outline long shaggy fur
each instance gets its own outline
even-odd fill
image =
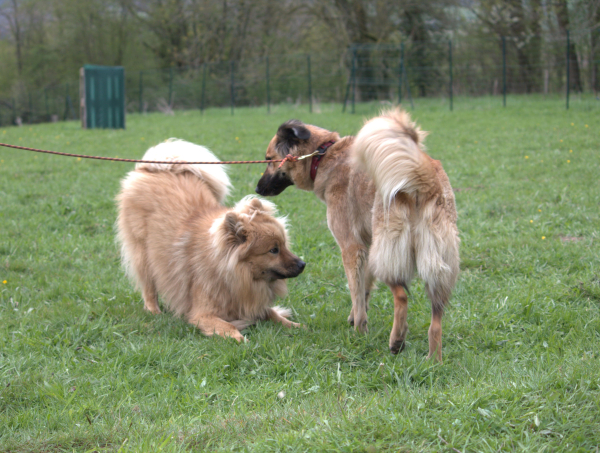
[[[285,219],[275,217],[276,208],[273,203],[248,196],[229,209],[221,204],[231,184],[221,165],[144,164],[139,164],[123,179],[121,191],[117,198],[119,212],[117,226],[122,258],[128,274],[142,292],[146,310],[159,314],[158,293],[162,296],[165,305],[176,314],[184,317],[208,335],[217,334],[242,339],[239,330],[261,319],[272,319],[292,326],[284,317],[290,313],[283,309],[270,307],[275,298],[287,294],[285,278],[298,276],[305,264],[289,251]],[[170,140],[148,150],[143,160],[196,161],[219,161],[208,149],[180,140]],[[278,248],[278,254],[268,252]]]
[[[459,271],[459,246],[454,195],[447,177],[440,164],[429,157],[422,149],[422,141],[426,135],[412,122],[408,113],[397,109],[382,112],[380,116],[367,121],[356,137],[352,149],[354,163],[369,175],[374,182],[383,205],[384,214],[375,223],[374,242],[370,251],[370,263],[375,275],[388,284],[399,282],[406,285],[411,281],[415,268],[428,287],[434,310],[441,311],[448,300]],[[378,210],[376,205],[375,212],[376,218]]]

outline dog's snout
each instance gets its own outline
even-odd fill
[[[305,261],[299,260],[297,261],[297,265],[301,273],[303,271],[306,265]]]

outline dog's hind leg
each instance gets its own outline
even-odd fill
[[[204,335],[211,336],[215,334],[225,337],[233,338],[239,342],[245,341],[244,337],[234,325],[214,315],[202,314],[196,314],[188,318],[189,323],[197,327]]]
[[[368,329],[367,324],[368,320],[367,315],[367,301],[365,283],[365,274],[367,273],[368,259],[368,254],[367,250],[364,246],[357,244],[352,244],[342,249],[342,259],[347,278],[352,300],[352,307],[350,315],[348,319],[349,323],[354,325],[356,331],[367,333]]]
[[[417,230],[417,237],[415,241],[420,246],[417,251],[417,267],[419,275],[425,282],[425,287],[431,302],[432,312],[431,324],[429,330],[429,353],[428,358],[434,358],[442,362],[442,319],[444,310],[450,299],[452,290],[457,280],[459,269],[458,238],[453,229],[449,228],[445,235],[443,228],[439,227],[436,235],[425,222]]]
[[[144,309],[154,314],[160,314],[161,312],[158,303],[158,296],[155,284],[150,271],[145,246],[141,243],[136,241],[132,241],[130,248],[124,249],[123,253],[126,257],[128,272],[131,276],[135,277],[138,289],[141,290],[144,302]]]
[[[402,285],[389,285],[394,298],[394,320],[389,342],[390,351],[394,354],[396,354],[404,349],[405,339],[408,332],[407,314],[408,304],[408,300],[406,292]]]

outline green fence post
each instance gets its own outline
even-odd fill
[[[402,87],[403,79],[404,57],[404,43],[402,42],[400,46],[400,51],[399,72],[398,94],[398,103],[401,104],[402,100]]]
[[[568,111],[569,107],[570,84],[570,33],[567,29],[566,54],[566,108]]]
[[[68,82],[64,85],[66,85],[65,98],[65,107],[64,120],[66,120],[68,119],[69,107],[69,100],[68,102],[69,94],[69,84]]]
[[[450,107],[450,111],[453,111],[453,72],[452,51],[452,42],[450,39],[449,42],[449,91]]]
[[[269,60],[269,56],[266,56],[266,85],[267,105],[267,109],[269,114],[270,112],[270,105],[271,101],[270,96],[270,75]]]
[[[48,103],[48,99],[47,88],[45,88],[44,91],[45,102],[46,114],[46,120],[49,121],[50,119],[49,107]]]
[[[404,51],[403,54],[403,77],[405,85],[407,96],[410,102],[412,110],[413,108],[414,110],[414,105],[413,100],[410,89],[410,86],[407,74],[407,65],[405,60],[404,59]]]
[[[139,114],[143,113],[143,71],[140,71],[139,74]]]
[[[203,76],[202,80],[201,99],[201,111],[202,115],[204,113],[205,105],[205,92],[206,84],[207,68],[207,64],[206,61],[203,65]]]
[[[169,95],[168,99],[169,107],[173,108],[172,107],[172,103],[173,87],[173,68],[171,65],[170,69],[169,88]]]
[[[353,52],[352,69],[352,112],[354,115],[355,111],[355,105],[356,83],[356,53],[357,55],[356,48],[355,48]]]
[[[235,97],[234,92],[234,60],[230,61],[230,69],[231,83],[230,87],[231,93],[231,113],[233,116],[234,112]]]
[[[506,79],[506,41],[505,36],[502,36],[502,60],[503,68],[502,72],[503,76],[503,107],[506,107],[506,86],[507,88]]]
[[[349,95],[349,91],[351,82],[351,78],[349,78],[347,83],[346,90],[344,98],[343,106],[342,111],[343,114],[345,112],[348,99]]]
[[[307,56],[307,65],[308,83],[308,87],[309,107],[309,112],[311,113],[313,112],[312,97],[312,91],[311,70],[311,58],[310,54],[308,55]]]

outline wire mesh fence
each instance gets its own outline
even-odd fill
[[[175,67],[126,73],[126,108],[129,113],[164,112],[186,109],[230,108],[232,113],[240,106],[265,106],[268,112],[273,104],[304,104],[311,111],[322,103],[341,103],[344,111],[354,112],[356,103],[375,101],[398,102],[418,108],[419,100],[426,98],[439,98],[451,110],[468,97],[488,97],[501,106],[506,105],[508,95],[542,95],[553,101],[560,100],[564,108],[569,108],[574,96],[590,100],[585,105],[595,105],[599,88],[598,69],[600,62],[600,29],[567,32],[565,36],[529,36],[485,38],[475,39],[458,35],[451,39],[438,39],[425,42],[409,41],[394,45],[354,45],[346,49],[321,53],[280,55],[251,59],[206,63],[196,67]],[[78,81],[74,80],[39,91],[16,90],[13,97],[0,99],[0,125],[55,121],[79,118],[79,104]]]

